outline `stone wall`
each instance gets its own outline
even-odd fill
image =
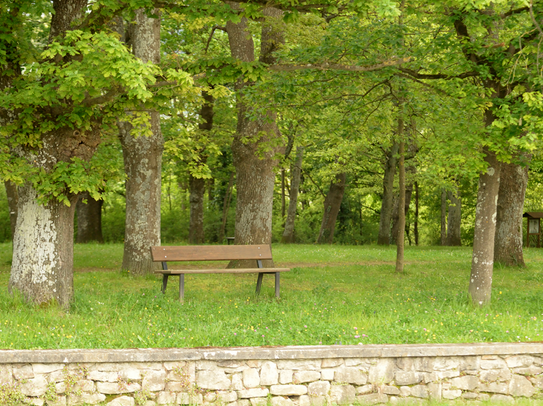
[[[543,344],[539,343],[468,344],[266,347],[182,349],[76,350],[0,350],[0,404],[67,405],[190,405],[212,403],[234,406],[321,406],[327,404],[362,404],[416,402],[427,400],[455,399],[464,401],[481,400],[511,401],[515,398],[540,398],[543,388]]]

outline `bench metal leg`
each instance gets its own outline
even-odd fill
[[[257,283],[256,290],[256,295],[259,295],[260,293],[263,277],[264,274],[262,273],[258,273]]]
[[[167,288],[168,279],[169,275],[167,274],[163,274],[162,291],[163,294],[165,294],[166,286]]]
[[[276,298],[279,298],[280,296],[280,274],[281,273],[277,272],[275,274],[275,294]]]
[[[180,274],[179,277],[179,300],[180,302],[184,302],[184,274]]]

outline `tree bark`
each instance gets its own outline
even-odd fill
[[[510,266],[526,267],[523,256],[523,237],[522,226],[524,199],[528,180],[528,167],[512,163],[507,164],[502,163],[497,209],[496,232],[494,246],[494,262],[498,262]]]
[[[235,243],[240,245],[249,244],[271,243],[273,196],[275,177],[274,168],[276,163],[275,150],[271,145],[271,141],[279,136],[276,121],[276,113],[271,111],[261,113],[254,110],[245,99],[244,91],[254,84],[241,78],[236,82],[238,119],[237,128],[232,145],[233,162],[236,169],[237,195],[235,231]],[[283,41],[283,34],[280,28],[283,11],[270,7],[263,10],[265,21],[262,26],[260,61],[272,65],[275,61],[273,52]],[[253,39],[249,31],[247,19],[243,17],[239,23],[228,22],[226,28],[232,57],[243,62],[251,62],[255,60]],[[229,264],[230,267],[243,267],[249,265],[241,261],[234,261]],[[273,261],[265,261],[264,266],[273,266]],[[235,3],[229,2],[234,9],[240,6]]]
[[[102,212],[103,200],[96,200],[90,196],[89,192],[85,192],[80,195],[76,205],[77,219],[77,230],[76,243],[86,243],[95,242],[102,243],[104,242],[102,232]]]
[[[418,182],[414,182],[415,194],[415,203],[414,224],[414,233],[415,245],[418,246],[419,244],[419,232],[418,228],[419,214],[419,187]]]
[[[399,193],[395,201],[393,207],[392,223],[392,227],[390,239],[391,244],[396,244],[398,240],[398,236],[400,224],[400,209]],[[413,191],[413,183],[409,183],[411,184],[404,185],[405,190],[404,217],[404,231],[405,227],[406,219],[408,214]],[[405,173],[404,178],[405,180]]]
[[[284,231],[282,237],[282,243],[295,243],[295,223],[297,204],[298,196],[300,185],[302,164],[304,151],[304,147],[299,146],[296,151],[296,157],[294,165],[292,166],[291,183],[288,208]]]
[[[400,117],[398,125],[398,134],[400,139],[399,148],[399,205],[398,203],[399,209],[397,239],[396,243],[397,247],[396,268],[396,272],[402,273],[404,270],[404,251],[405,239],[404,235],[405,231],[405,209],[401,210],[406,206],[405,169],[405,156],[404,158],[405,143],[403,139],[403,121]]]
[[[494,251],[494,242],[496,227],[497,203],[499,190],[501,165],[498,161],[495,153],[486,147],[484,149],[486,163],[488,164],[488,168],[486,172],[480,174],[476,209],[474,241],[469,292],[473,304],[477,306],[482,306],[490,303],[492,282]]]
[[[397,161],[396,155],[398,154],[399,146],[398,142],[394,142],[387,156],[387,157],[383,179],[383,195],[380,214],[380,219],[377,245],[390,245],[390,232],[393,204],[393,195],[394,179]]]
[[[440,245],[443,246],[447,245],[447,207],[448,209],[447,200],[447,193],[446,189],[441,189],[441,214],[440,237]]]
[[[339,213],[345,190],[346,184],[346,173],[341,173],[336,175],[335,180],[331,182],[329,190],[324,201],[324,207],[323,218],[317,240],[319,244],[325,243],[332,244],[334,235],[337,217]]]
[[[224,197],[223,204],[223,208],[221,228],[219,232],[218,241],[221,242],[223,241],[225,237],[228,212],[230,205],[235,174],[231,173],[227,189]]]
[[[449,191],[447,195],[450,203],[448,208],[447,237],[446,241],[446,245],[451,246],[461,246],[461,201],[460,192],[458,188],[454,191]]]
[[[159,263],[153,263],[151,259],[150,246],[160,245],[161,166],[162,166],[163,139],[160,129],[160,116],[158,112],[150,112],[149,119],[153,136],[134,136],[131,130],[138,131],[128,122],[119,122],[118,126],[122,145],[125,171],[127,175],[126,186],[126,219],[125,238],[122,269],[128,270],[135,275],[140,275],[152,272],[159,267]],[[135,56],[146,62],[158,63],[160,56],[160,18],[148,18],[144,10],[137,10],[136,15],[136,23],[131,28],[130,39]],[[154,14],[160,14],[159,10],[155,9]]]
[[[190,195],[189,199],[190,205],[189,232],[189,244],[200,244],[204,243],[204,206],[205,184],[205,179],[201,178],[196,178],[189,174],[189,185]]]
[[[10,219],[11,239],[13,241],[15,233],[17,217],[18,203],[18,187],[13,183],[9,181],[4,182],[5,186],[8,204],[9,214]]]

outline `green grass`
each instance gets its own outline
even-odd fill
[[[265,276],[262,294],[257,299],[254,295],[256,275],[186,275],[185,304],[178,303],[177,278],[172,278],[165,296],[160,293],[161,279],[153,275],[138,279],[119,271],[122,257],[122,245],[75,245],[75,299],[68,313],[56,307],[39,308],[26,304],[20,297],[8,295],[7,289],[12,246],[0,243],[0,349],[170,347],[404,343],[427,343],[540,341],[543,337],[543,250],[531,249],[524,252],[528,265],[524,270],[497,266],[494,273],[492,305],[481,309],[472,308],[467,298],[471,256],[470,248],[406,247],[406,273],[399,275],[394,272],[395,247],[357,246],[273,245],[275,264],[292,267],[291,272],[282,274],[280,301],[274,299],[272,276]]]

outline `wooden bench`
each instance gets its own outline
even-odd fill
[[[271,246],[268,244],[260,245],[234,245],[230,246],[226,245],[208,246],[159,246],[151,247],[152,258],[153,262],[162,262],[162,270],[154,271],[163,275],[162,293],[165,293],[169,276],[179,276],[179,300],[183,302],[184,296],[184,274],[202,274],[225,273],[235,274],[248,273],[258,273],[256,289],[256,294],[259,295],[264,274],[275,274],[275,296],[279,299],[280,281],[280,273],[291,270],[287,268],[263,268],[262,260],[272,260]],[[230,261],[233,260],[256,260],[256,268],[245,268],[231,269],[227,268],[219,269],[184,269],[174,270],[168,269],[167,262],[180,261]]]

